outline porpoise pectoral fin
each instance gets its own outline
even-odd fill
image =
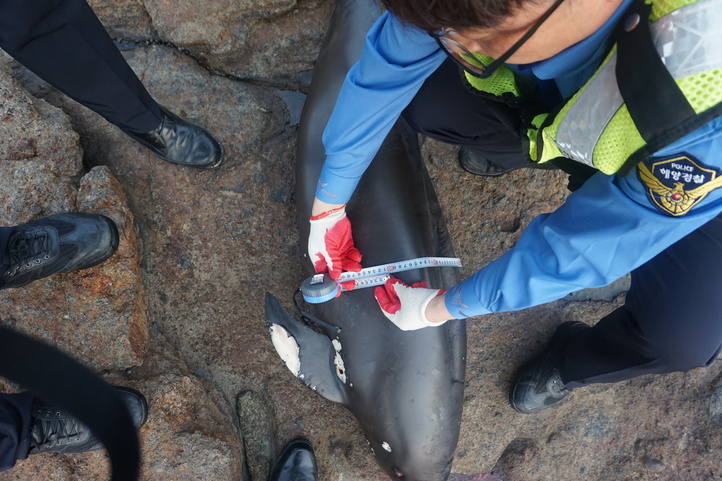
[[[338,356],[332,340],[325,335],[317,332],[290,316],[273,295],[266,293],[265,300],[265,311],[271,339],[277,352],[291,372],[307,386],[328,400],[346,405],[347,398],[345,380],[345,373],[339,368],[337,360]]]

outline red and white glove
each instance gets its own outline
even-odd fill
[[[308,242],[308,253],[317,273],[328,272],[332,280],[338,280],[343,271],[359,272],[362,268],[360,263],[362,256],[355,247],[353,241],[350,222],[346,216],[345,205],[341,207],[310,218],[310,232]],[[352,287],[345,284],[344,287]]]
[[[426,308],[433,298],[445,293],[446,289],[430,289],[425,281],[412,284],[410,287],[397,278],[391,278],[385,284],[374,289],[374,295],[385,316],[402,330],[407,331],[420,329],[425,327],[440,326],[444,322],[433,323],[428,320],[425,314]]]

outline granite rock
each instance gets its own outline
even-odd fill
[[[138,284],[137,298],[120,309],[128,319],[147,308],[148,346],[106,366],[134,367],[130,374],[115,370],[111,378],[146,391],[151,403],[151,419],[141,431],[145,453],[144,479],[244,479],[246,470],[255,479],[263,476],[274,453],[293,437],[304,436],[313,440],[322,480],[380,481],[387,478],[377,468],[355,419],[341,407],[325,401],[301,385],[282,364],[267,336],[262,297],[270,290],[292,311],[291,296],[302,280],[293,196],[295,129],[298,106],[306,89],[332,5],[331,1],[261,0],[236,4],[223,0],[198,3],[157,0],[92,0],[92,4],[124,49],[123,53],[153,96],[171,110],[210,129],[226,146],[228,161],[217,171],[202,172],[170,165],[152,156],[107,122],[48,87],[13,62],[0,61],[0,151],[4,167],[26,170],[4,170],[2,222],[11,223],[71,208],[102,211],[121,224],[123,239],[117,262],[139,267],[138,279],[124,278],[119,264],[50,279],[28,289],[13,318],[37,316],[48,295],[70,292],[72,300],[84,291],[90,306],[105,302],[110,281],[120,294]],[[516,369],[541,350],[557,325],[571,319],[593,324],[624,303],[624,294],[616,290],[604,297],[580,296],[513,313],[494,314],[470,320],[464,417],[452,475],[453,481],[479,480],[486,471],[502,481],[528,481],[721,479],[718,457],[722,447],[721,366],[576,390],[562,405],[534,416],[519,415],[508,406],[508,387]],[[422,138],[422,152],[437,191],[456,250],[467,276],[510,249],[533,217],[553,210],[567,199],[566,176],[556,171],[520,170],[495,179],[472,176],[457,166],[457,148]],[[88,479],[89,465],[104,456],[97,454],[47,458],[30,470],[3,473],[0,478]],[[83,316],[63,296],[53,297],[54,315]],[[88,332],[86,345],[70,347],[86,358],[102,340]],[[248,393],[253,409],[235,413],[239,393]],[[9,293],[0,293],[3,320],[8,318]],[[243,441],[252,446],[243,469]],[[56,336],[37,331],[45,340]],[[62,331],[56,341],[67,342]]]
[[[233,421],[233,414],[222,394],[209,383],[194,375],[162,337],[157,333],[152,335],[151,347],[141,366],[105,376],[109,383],[137,389],[144,394],[148,402],[148,420],[138,433],[142,452],[141,480],[172,481],[192,481],[218,479],[230,481],[245,481],[242,462],[243,452],[239,440],[237,425]],[[61,481],[80,481],[109,479],[108,457],[104,449],[89,453],[31,455],[27,460],[19,461],[14,468],[0,474],[0,479],[11,481],[38,479]]]
[[[3,93],[3,131],[0,137],[0,170],[5,181],[0,188],[0,197],[7,210],[0,214],[0,222],[5,225],[14,225],[57,212],[76,211],[102,213],[116,221],[121,236],[118,253],[102,264],[85,270],[66,273],[39,280],[23,288],[0,291],[0,317],[4,324],[54,343],[99,370],[120,369],[140,364],[147,346],[147,318],[133,215],[127,206],[125,195],[120,185],[105,167],[99,167],[84,176],[79,135],[71,128],[69,119],[63,112],[41,100],[34,99],[10,76],[7,67],[0,69],[0,89]],[[18,145],[33,146],[22,149]]]

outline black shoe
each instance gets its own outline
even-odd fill
[[[83,424],[76,417],[69,413],[52,406],[44,405],[37,397],[33,402],[31,410],[31,429],[29,454],[48,453],[76,453],[93,451],[103,448],[101,441]],[[139,429],[147,419],[148,408],[146,399],[141,393],[133,389],[122,387],[115,387],[116,392],[125,404],[128,409],[135,428]]]
[[[468,172],[476,175],[493,177],[500,176],[509,172],[523,168],[527,168],[545,170],[552,170],[557,168],[550,161],[542,164],[531,162],[526,165],[511,167],[503,167],[496,164],[489,160],[484,156],[465,147],[460,147],[458,158],[462,168]]]
[[[221,144],[208,131],[177,116],[165,108],[160,106],[162,118],[160,124],[156,129],[143,133],[131,132],[124,129],[125,133],[165,161],[175,164],[203,169],[212,169],[221,165],[224,159],[224,150]]]
[[[311,443],[305,439],[295,439],[285,446],[281,455],[273,468],[269,481],[317,481],[317,469],[315,457]]]
[[[4,257],[0,261],[4,265],[9,265],[0,279],[0,289],[4,289],[20,287],[38,279],[57,273],[88,268],[107,260],[117,250],[119,238],[116,224],[110,219],[102,215],[85,213],[63,213],[37,219],[13,228]]]
[[[535,413],[547,408],[559,402],[570,393],[571,389],[565,387],[561,379],[559,368],[561,363],[560,352],[565,343],[570,336],[590,327],[581,322],[567,322],[560,325],[557,329],[543,352],[520,369],[510,391],[510,402],[513,408],[520,413],[527,414]]]

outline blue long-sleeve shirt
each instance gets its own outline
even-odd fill
[[[553,213],[539,216],[531,222],[514,248],[450,290],[446,296],[446,306],[454,317],[461,318],[493,312],[517,310],[552,301],[581,288],[603,286],[636,268],[673,243],[722,212],[722,189],[713,190],[686,214],[678,217],[667,216],[653,205],[636,173],[633,169],[627,176],[596,174],[574,193]],[[316,195],[320,200],[334,204],[346,203],[388,132],[425,80],[447,57],[424,31],[405,25],[387,11],[370,29],[361,58],[348,74],[323,138],[327,157],[322,170]],[[593,35],[551,58],[531,65],[510,67],[537,81],[553,81],[563,97],[571,96],[598,68],[610,31],[631,0],[625,0],[612,18]],[[722,119],[717,119],[656,153],[655,158],[683,152],[698,160],[707,168],[722,172]]]

